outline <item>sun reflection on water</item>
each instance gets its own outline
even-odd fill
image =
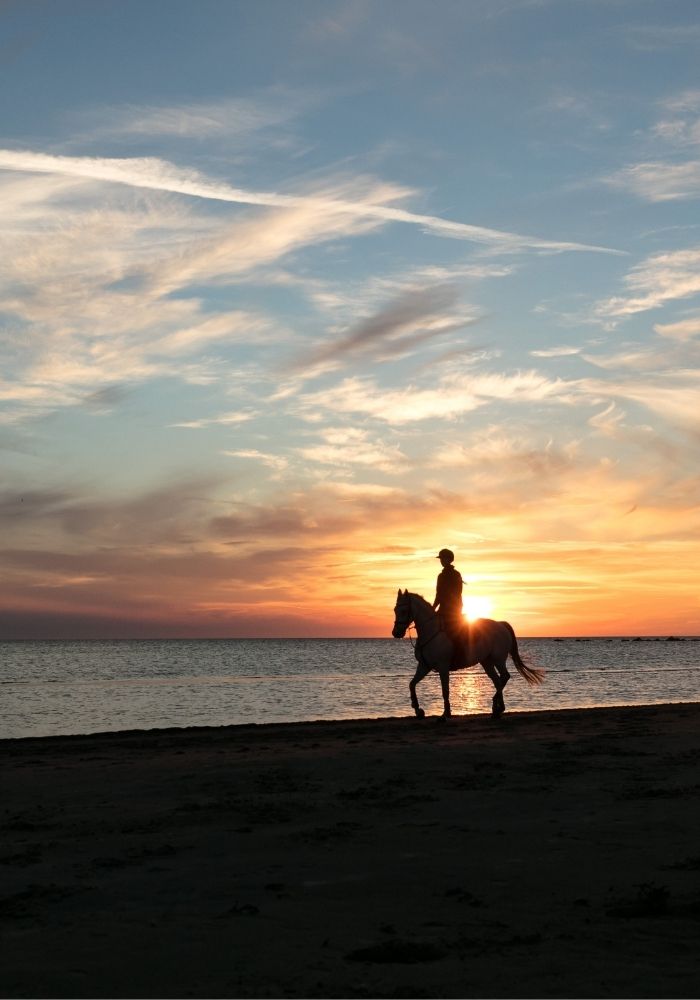
[[[450,698],[454,711],[460,714],[471,714],[485,711],[487,707],[484,702],[484,696],[482,676],[473,671],[459,671],[450,674]]]

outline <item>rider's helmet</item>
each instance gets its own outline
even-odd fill
[[[443,548],[439,552],[436,558],[442,559],[444,556],[450,563],[454,562],[455,557],[453,552],[449,549]]]

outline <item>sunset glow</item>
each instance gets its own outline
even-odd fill
[[[69,0],[55,5],[15,4],[2,7],[6,107],[0,163],[3,227],[0,260],[1,638],[297,636],[389,636],[397,587],[434,597],[440,547],[451,547],[465,582],[465,613],[506,619],[523,635],[700,634],[700,480],[698,470],[700,367],[700,88],[696,87],[699,9],[693,1],[640,4],[351,2],[136,3],[93,4]]]
[[[481,618],[493,618],[493,605],[491,600],[486,597],[475,595],[469,595],[463,599],[464,616],[471,622]]]

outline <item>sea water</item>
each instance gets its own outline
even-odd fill
[[[235,639],[227,640],[162,640],[63,642],[0,642],[0,739],[155,728],[252,724],[412,715],[407,687],[416,665],[410,640],[376,639]],[[520,651],[526,661],[547,671],[542,686],[529,687],[513,666],[505,697],[508,711],[536,711],[565,708],[700,701],[700,638],[519,639]],[[450,675],[453,715],[489,712],[494,688],[479,665]],[[442,712],[439,678],[432,673],[418,687],[419,700],[428,714]]]

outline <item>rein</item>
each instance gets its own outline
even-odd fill
[[[439,624],[435,632],[426,640],[420,644],[416,643],[418,646],[419,651],[424,648],[430,644],[437,636],[439,634],[444,631],[444,630],[441,624]],[[416,648],[414,645],[414,649]]]
[[[444,631],[443,625],[438,618],[437,628],[429,638],[422,642],[418,642],[418,631],[416,626],[416,636],[415,641],[411,633],[414,625],[414,619],[411,619],[407,626],[408,637],[414,651],[415,652],[417,648],[419,652],[429,645],[436,637],[440,633]]]
[[[416,641],[414,641],[412,634],[413,626],[413,622],[410,622],[408,626],[408,638],[415,652],[416,646]]]

